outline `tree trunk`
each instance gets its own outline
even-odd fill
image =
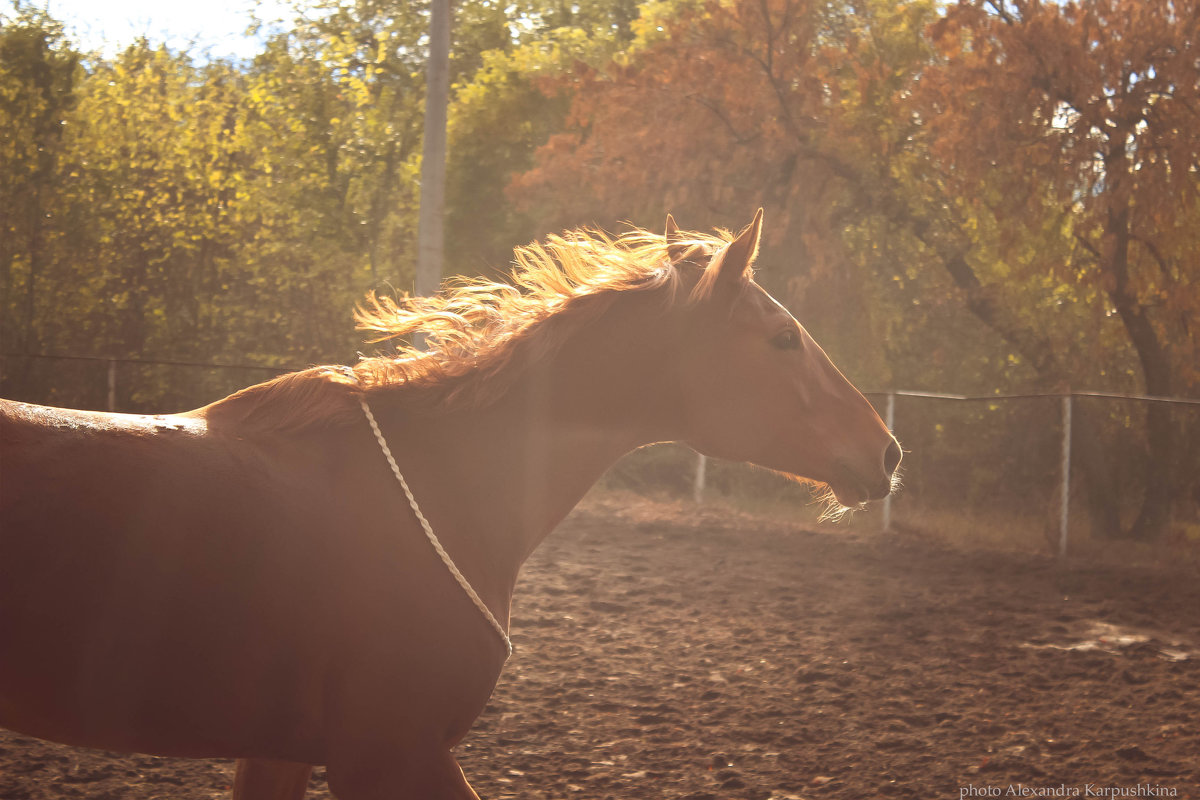
[[[1100,268],[1110,280],[1106,286],[1108,295],[1129,336],[1142,368],[1146,394],[1168,397],[1172,390],[1171,369],[1166,351],[1143,305],[1139,302],[1129,281],[1129,257],[1131,238],[1130,216],[1131,204],[1126,186],[1130,172],[1123,135],[1113,134],[1112,140],[1118,143],[1105,159],[1106,181],[1110,187],[1111,200],[1105,216],[1104,242],[1101,251]],[[1164,403],[1150,403],[1146,409],[1148,458],[1142,507],[1129,533],[1133,538],[1150,538],[1160,534],[1168,521],[1172,490],[1174,445],[1170,421],[1170,408]]]

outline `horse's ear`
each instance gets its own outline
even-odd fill
[[[708,271],[716,272],[712,279],[714,292],[720,292],[725,289],[739,286],[745,282],[751,274],[752,266],[757,255],[761,233],[763,210],[759,208],[751,223],[739,233],[737,237],[718,253],[708,267]]]
[[[668,213],[666,218],[665,233],[665,237],[668,242],[678,237],[679,233],[679,229],[674,219],[672,214]]]
[[[669,212],[667,215],[665,229],[665,238],[668,248],[668,258],[672,264],[678,263],[685,258],[691,247],[683,242],[679,229],[672,215]]]

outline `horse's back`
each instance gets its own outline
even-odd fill
[[[237,747],[228,738],[230,701],[255,694],[269,698],[251,717],[239,721],[250,737],[264,715],[302,714],[283,696],[273,708],[269,696],[289,693],[288,674],[277,669],[321,627],[319,603],[305,604],[321,568],[320,544],[283,514],[291,488],[286,461],[251,443],[210,434],[202,416],[141,416],[55,409],[0,400],[0,651],[0,725],[63,741],[113,748],[217,755]],[[289,720],[301,739],[317,728],[316,720]],[[179,738],[179,719],[186,719],[192,730]],[[300,683],[314,679],[306,674],[293,676]],[[312,686],[296,686],[294,692],[312,692]],[[311,518],[317,505],[303,510]]]
[[[149,417],[54,408],[0,400],[0,544],[12,556],[20,547],[48,551],[58,545],[78,552],[98,547],[109,550],[120,537],[139,535],[135,522],[161,513],[162,482],[180,479],[179,469],[188,469],[188,459],[180,457],[204,430],[204,422],[183,417]],[[183,494],[173,492],[176,505]],[[0,569],[12,568],[0,561]]]

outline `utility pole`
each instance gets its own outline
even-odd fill
[[[447,143],[447,110],[449,94],[450,0],[431,0],[430,34],[420,194],[415,291],[418,295],[434,294],[440,285],[443,271],[445,183]]]

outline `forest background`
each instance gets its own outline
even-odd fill
[[[447,273],[500,275],[514,246],[575,225],[661,227],[667,210],[686,228],[738,227],[761,205],[767,211],[759,280],[790,307],[859,386],[983,394],[1077,389],[1200,397],[1200,3],[1195,0],[970,0],[949,4],[925,0],[459,0],[454,7],[446,231]],[[292,24],[258,32],[264,43],[251,60],[220,59],[138,40],[113,55],[78,50],[57,21],[25,0],[16,0],[0,20],[0,396],[84,407],[104,404],[96,373],[29,356],[64,355],[259,364],[268,367],[351,361],[362,346],[349,312],[366,290],[405,291],[413,286],[429,8],[407,0],[323,0],[296,4]],[[1151,537],[1195,518],[1200,495],[1200,427],[1196,414],[1160,403],[1077,402],[1075,428],[1078,498],[1097,537]],[[1022,504],[1053,484],[1036,464],[1052,464],[1058,440],[1046,405],[975,405],[950,424],[942,410],[909,408],[909,447],[941,465],[916,492],[949,504],[984,495],[995,510]],[[264,375],[144,369],[120,383],[122,410],[175,410],[202,404]]]

